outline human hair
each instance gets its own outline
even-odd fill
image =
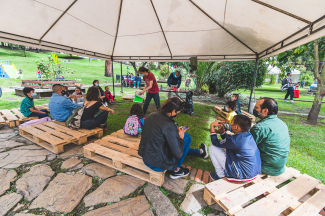
[[[233,96],[237,97],[235,98],[238,99],[239,98],[239,94],[237,93],[233,93]]]
[[[141,73],[146,72],[148,72],[148,69],[142,66],[143,67],[140,67],[138,71]]]
[[[105,90],[107,87],[110,88],[108,87],[110,86],[105,86]]]
[[[293,73],[289,72],[288,71],[287,76]]]
[[[59,92],[62,88],[63,86],[60,84],[54,84],[52,87],[53,92],[55,93]]]
[[[181,111],[183,108],[183,102],[177,97],[172,97],[174,98],[170,98],[164,102],[162,106],[159,110],[163,110],[166,113],[171,113],[174,109],[177,113],[177,111]]]
[[[81,92],[81,88],[80,87],[76,87],[75,89],[79,89]]]
[[[229,101],[228,100],[227,105],[230,109],[234,111],[237,110],[237,102],[235,101]]]
[[[240,114],[234,116],[232,122],[233,120],[233,124],[237,124],[240,128],[242,132],[248,132],[250,130],[251,126],[251,120],[248,116]]]
[[[87,91],[86,100],[89,101],[98,101],[99,99],[100,94],[99,92],[99,88],[95,86],[91,86],[93,87],[89,87]]]
[[[180,74],[181,73],[178,69],[177,71],[176,69],[175,74],[178,72]]]
[[[268,115],[270,115],[277,114],[278,112],[278,105],[276,101],[272,98],[267,97],[263,97],[264,101],[261,105],[261,110],[266,109],[264,108],[268,109]]]
[[[35,89],[30,87],[25,87],[23,90],[23,94],[26,96],[28,96],[26,95]]]
[[[99,82],[99,80],[94,80],[93,83],[94,86],[96,82]]]
[[[136,116],[140,117],[144,116],[144,113],[142,108],[140,104],[136,103],[131,107],[130,114],[131,115],[138,115]]]
[[[68,89],[68,87],[63,85],[62,87],[66,89],[67,91]]]

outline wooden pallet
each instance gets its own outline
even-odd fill
[[[41,110],[39,109],[44,109],[48,111],[49,111],[48,104],[44,104],[42,105],[38,105],[34,107],[38,109]]]
[[[223,118],[227,118],[226,117],[228,113],[222,110],[224,108],[220,106],[215,106],[214,109],[214,111],[221,115]],[[244,115],[248,116],[251,120],[252,121],[256,121],[256,117],[245,111],[241,110],[241,113]]]
[[[157,172],[152,170],[144,164],[142,158],[138,154],[138,149],[140,138],[132,139],[135,138],[129,135],[130,139],[122,138],[121,134],[116,132],[92,143],[84,147],[84,156],[95,161],[141,179],[152,183],[153,184],[160,186],[164,183],[164,178],[165,172]]]
[[[205,186],[204,193],[204,200],[210,205],[217,202],[225,211],[230,216],[257,216],[289,215],[287,214],[303,216],[317,215],[325,205],[325,186],[321,184],[319,180],[313,178],[305,174],[301,175],[300,172],[292,168],[286,168],[286,172],[279,176],[268,176],[260,177],[249,183],[230,183],[224,178],[210,183]],[[283,183],[289,183],[281,187],[278,186]],[[260,197],[264,194],[265,198]]]
[[[11,127],[16,127],[20,125],[20,122],[36,119],[38,119],[38,117],[26,117],[17,109],[7,110],[9,109],[3,109],[5,110],[0,110],[0,124],[8,124],[10,128]]]
[[[126,95],[122,97],[121,96],[121,100],[126,100],[133,101],[135,97],[135,95]]]
[[[74,130],[70,129],[58,122],[53,122],[47,121],[49,122],[45,122],[38,124],[36,124],[20,127],[19,130],[20,135],[53,152],[57,154],[64,152],[64,145],[71,143],[76,143],[74,144],[80,145],[86,143],[88,137],[94,135],[98,137],[98,138],[102,137],[103,133],[103,129],[97,128],[92,130],[88,130],[84,129]]]

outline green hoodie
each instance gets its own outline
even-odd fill
[[[262,172],[268,175],[277,176],[285,172],[285,165],[287,161],[290,145],[290,138],[287,125],[275,115],[269,115],[261,120],[254,126],[252,127],[250,131],[254,138],[260,152],[262,164]]]

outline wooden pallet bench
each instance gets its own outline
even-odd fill
[[[248,183],[230,183],[225,178],[206,184],[204,191],[204,199],[209,205],[217,203],[223,208],[228,215],[233,216],[261,216],[287,215],[306,216],[317,215],[325,205],[325,186],[320,183],[320,181],[305,174],[301,175],[300,172],[292,168],[286,168],[286,172],[279,176],[261,176],[257,178],[252,182]]]
[[[48,121],[42,123],[24,126],[19,128],[20,135],[53,152],[57,154],[64,152],[64,146],[70,143],[74,143],[80,145],[86,143],[88,137],[94,135],[99,138],[103,136],[103,130],[100,128],[96,128],[92,130],[81,129],[75,130],[70,129],[60,122],[55,121],[53,122]]]
[[[122,97],[121,96],[121,100],[124,100],[133,101],[135,97],[135,95],[126,95]]]
[[[221,115],[223,118],[227,118],[226,117],[228,113],[222,110],[225,107],[219,106],[215,106],[214,109],[214,111]],[[251,120],[252,121],[256,121],[256,117],[253,115],[245,111],[241,110],[241,113],[244,115],[248,116]]]
[[[104,137],[103,138],[85,146],[84,149],[84,156],[95,161],[123,172],[154,184],[160,186],[164,183],[164,178],[165,172],[157,172],[152,170],[144,164],[142,158],[138,154],[138,147],[140,142],[140,138],[131,136],[124,134],[123,129],[119,131]]]
[[[49,111],[48,104],[44,104],[42,105],[38,105],[34,107],[38,109],[41,110],[39,109],[44,109],[48,111]]]
[[[20,122],[36,119],[38,119],[38,117],[26,117],[17,109],[7,110],[9,109],[3,109],[5,110],[0,110],[0,124],[8,124],[10,128],[11,127],[16,127],[20,125]]]

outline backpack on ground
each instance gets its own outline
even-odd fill
[[[131,115],[133,116],[129,116],[123,128],[125,134],[133,136],[140,136],[142,131],[140,119],[138,116]]]
[[[81,125],[81,118],[83,114],[85,107],[87,107],[87,106],[90,102],[89,101],[86,105],[86,106],[84,106],[76,108],[73,114],[67,119],[65,123],[68,128],[75,129],[79,129]]]

